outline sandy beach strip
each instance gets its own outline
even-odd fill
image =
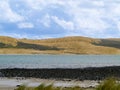
[[[98,81],[91,80],[93,81],[89,80],[82,81],[70,80],[61,80],[49,79],[45,79],[31,78],[24,79],[22,78],[0,78],[0,90],[14,90],[17,86],[21,85],[25,85],[29,87],[35,87],[41,84],[49,85],[52,84],[56,87],[71,87],[78,86],[86,88],[93,87],[97,87],[95,86],[99,85]]]

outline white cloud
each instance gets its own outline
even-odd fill
[[[75,24],[77,30],[84,30],[84,32],[91,32],[92,33],[96,31],[97,32],[102,32],[108,28],[109,26],[109,24],[105,21],[101,19],[104,17],[104,11],[103,11],[100,9],[92,9],[86,8],[88,9],[83,8],[79,8],[79,7],[74,11],[70,11],[71,14],[73,14],[73,20]]]
[[[34,25],[32,23],[28,22],[23,22],[21,23],[20,24],[19,22],[18,27],[22,29],[23,28],[34,28]]]
[[[10,7],[9,2],[8,4],[8,0],[0,0],[0,19],[3,23],[4,21],[7,22],[16,22],[24,20],[24,17],[20,15],[13,11],[12,10]]]
[[[71,3],[71,8],[66,10],[66,13],[70,13],[68,14],[73,17],[73,20],[75,24],[76,28],[75,29],[79,30],[84,29],[95,30],[93,31],[97,30],[98,32],[98,28],[100,30],[104,30],[109,27],[108,26],[108,25],[106,21],[102,20],[103,17],[104,19],[104,15],[105,13],[103,9],[95,8],[90,8],[80,7],[80,5],[78,4],[72,5]]]
[[[27,5],[33,9],[37,10],[41,10],[45,3],[45,1],[43,0],[24,0],[24,3],[25,1]]]
[[[116,32],[118,31],[119,33],[120,29],[120,6],[120,0],[20,0],[20,3],[16,3],[20,6],[24,6],[23,7],[19,7],[23,13],[20,13],[19,9],[16,7],[13,11],[13,6],[12,9],[10,5],[14,4],[14,1],[17,2],[16,0],[0,0],[0,22],[8,21],[9,22],[17,22],[19,28],[34,28],[34,25],[36,25],[41,24],[47,28],[46,30],[50,27],[54,29],[53,23],[54,22],[60,26],[65,30],[67,30],[67,32],[74,33],[75,35],[75,31],[77,32],[83,33],[84,33],[89,36],[91,32],[93,36],[97,34],[95,33],[101,33],[101,37],[103,33],[108,33],[108,34],[112,32],[113,31],[108,29],[112,29],[117,28]],[[20,14],[19,14],[14,10],[18,10]],[[11,1],[12,3],[12,4],[10,3]]]
[[[40,19],[40,23],[42,23],[45,27],[49,28],[50,27],[51,19],[50,21],[50,17],[47,13],[42,19],[41,21]],[[38,22],[39,24],[39,21]]]
[[[54,16],[52,16],[52,18],[57,24],[65,29],[73,30],[74,29],[74,25],[73,22],[69,21],[65,21],[64,19],[59,19],[58,17]]]
[[[109,13],[110,15],[111,13],[112,19],[113,17],[116,18],[120,16],[120,3],[114,3],[110,5],[112,6],[111,7],[109,6],[108,10],[110,10]]]
[[[120,33],[120,21],[117,22],[117,27]]]
[[[105,5],[104,1],[100,0],[98,1],[94,1],[93,2],[92,1],[93,5],[103,7]]]
[[[29,6],[31,8],[35,10],[40,10],[52,4],[56,5],[54,4],[65,5],[65,2],[69,2],[69,1],[65,1],[65,0],[23,0],[27,4],[27,6]],[[70,0],[71,1],[71,0]]]
[[[76,23],[78,23],[76,26],[77,30],[83,29],[87,29],[85,30],[89,29],[91,32],[96,31],[100,32],[103,31],[108,28],[108,25],[104,22],[101,20],[97,18],[95,18],[95,20],[92,19],[88,17],[89,18],[81,18],[76,20]]]

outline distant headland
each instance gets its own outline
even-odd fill
[[[10,37],[4,36],[0,36],[0,54],[101,54],[120,54],[120,38],[111,38],[101,39],[85,37],[77,36],[72,36],[60,38],[46,39],[25,39],[27,38],[22,39],[18,39]]]

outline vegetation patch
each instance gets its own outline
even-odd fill
[[[82,88],[78,86],[72,87],[54,87],[52,84],[47,86],[44,84],[42,84],[37,87],[27,87],[23,85],[17,88],[16,90],[120,90],[120,84],[117,80],[116,82],[116,79],[112,78],[111,78],[104,80],[101,84],[100,82],[100,86],[99,84],[96,88]]]

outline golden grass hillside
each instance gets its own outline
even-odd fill
[[[9,37],[1,36],[0,37],[0,54],[120,54],[120,40],[119,38],[115,39],[114,38],[110,39],[97,39],[85,37],[76,36],[74,37],[66,37],[62,38],[46,39],[37,40],[27,39],[17,39]]]

